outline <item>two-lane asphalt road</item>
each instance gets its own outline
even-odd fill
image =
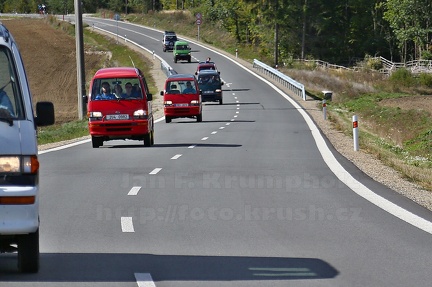
[[[301,109],[269,85],[224,56],[192,42],[194,62],[173,64],[171,53],[162,52],[162,32],[121,22],[84,17],[84,22],[121,35],[159,55],[179,73],[194,73],[198,61],[210,56],[217,64],[224,82],[224,104],[208,103],[204,105],[203,122],[199,123],[192,119],[175,119],[170,125],[161,120],[155,124],[155,146],[146,149],[139,141],[107,141],[102,148],[95,149],[87,142],[40,154],[41,170],[41,269],[38,274],[22,275],[15,272],[16,258],[9,255],[0,256],[0,286],[295,286],[431,286],[432,236],[428,228],[432,217],[431,213],[370,179],[326,145]],[[359,190],[372,190],[376,196],[362,196],[358,194]],[[332,151],[340,166],[329,159],[326,149]],[[419,223],[415,227],[405,215],[410,213]]]

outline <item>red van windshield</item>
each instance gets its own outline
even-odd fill
[[[125,99],[143,99],[142,91],[139,80],[138,78],[104,78],[102,79],[95,79],[93,83],[92,89],[91,100],[102,100]]]

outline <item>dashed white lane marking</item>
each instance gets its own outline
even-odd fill
[[[137,195],[139,191],[141,188],[140,186],[136,186],[132,187],[128,193],[128,195]]]
[[[121,226],[122,232],[134,232],[133,221],[132,222],[132,217],[121,217]]]
[[[231,121],[234,121],[236,119],[231,119]]]
[[[216,134],[217,132],[218,131],[214,131],[210,134]]]
[[[240,113],[238,112],[240,111],[236,111],[236,114]]]
[[[134,273],[138,287],[156,287],[156,285],[154,283],[150,273]]]
[[[226,126],[230,125],[230,123],[226,123]]]
[[[163,169],[161,168],[156,168],[148,174],[153,175],[154,175],[158,173]]]
[[[221,127],[218,129],[224,129],[226,127]]]
[[[197,147],[195,146],[197,145],[192,145],[187,148],[191,149]]]
[[[209,137],[205,137],[200,140],[204,141],[208,139],[208,138]]]
[[[239,115],[234,115],[234,118],[237,118],[238,116]]]
[[[240,107],[240,104],[235,105],[238,107]]]
[[[174,156],[170,159],[175,160],[181,157],[182,155],[183,154],[178,154]]]

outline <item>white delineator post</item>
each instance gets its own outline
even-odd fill
[[[353,131],[354,150],[354,151],[358,151],[359,150],[358,133],[358,119],[356,115],[353,115],[352,119]]]

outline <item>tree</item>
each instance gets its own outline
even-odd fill
[[[403,61],[406,61],[410,52],[413,58],[418,58],[421,54],[422,50],[427,50],[430,37],[432,31],[430,25],[431,25],[432,5],[430,0],[389,0],[384,4],[385,6],[384,19],[389,22],[390,26],[392,29],[398,42],[398,47],[400,48]]]

